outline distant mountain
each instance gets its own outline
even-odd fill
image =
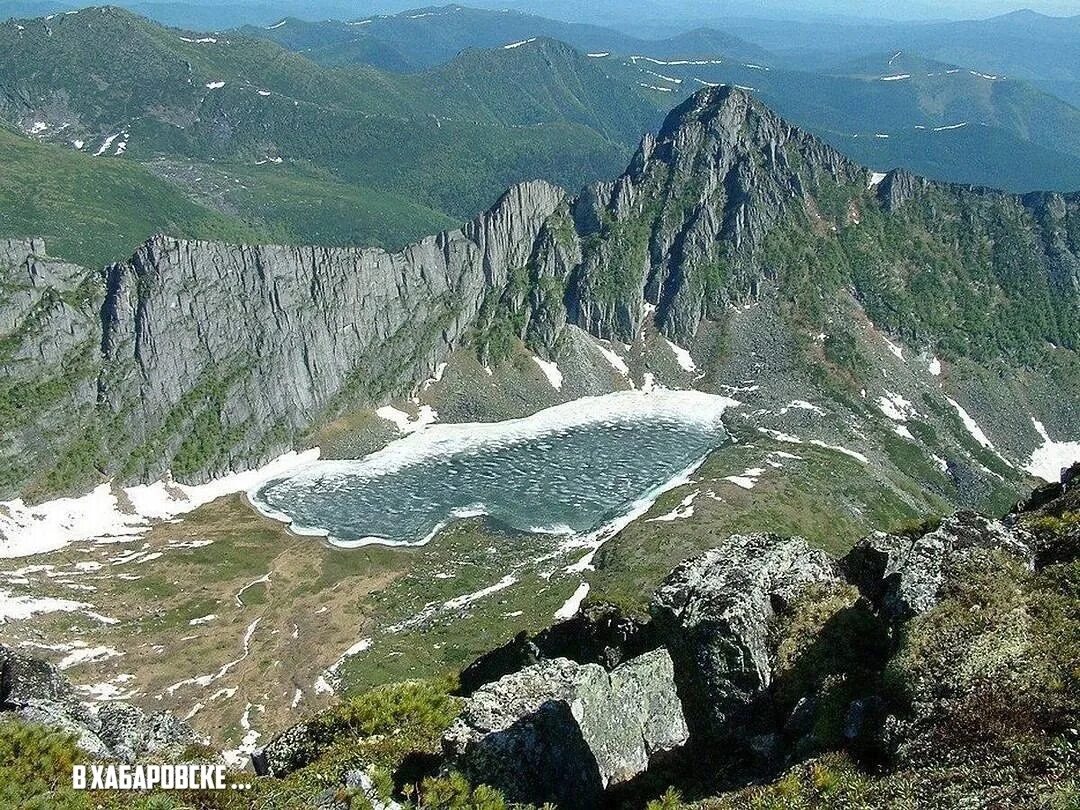
[[[959,65],[985,73],[1029,80],[1075,104],[1080,100],[1074,84],[1080,80],[1080,16],[1052,17],[1029,11],[1017,12],[984,20],[923,23],[881,23],[784,21],[729,18],[724,29],[769,49],[784,58],[789,67],[824,68],[863,55],[901,50],[942,62]]]
[[[601,26],[565,22],[514,11],[494,11],[453,5],[415,9],[397,14],[346,21],[310,22],[290,16],[264,28],[247,27],[241,30],[245,35],[269,39],[325,65],[368,64],[388,70],[417,71],[443,64],[467,48],[497,48],[538,38],[554,38],[588,54],[600,52],[663,58],[713,56],[719,54],[746,60],[770,60],[767,51],[731,35],[710,29],[700,29],[662,40],[641,39]]]
[[[933,59],[904,50],[863,53],[808,70],[789,67],[794,63],[730,35],[705,28],[661,40],[641,40],[598,26],[566,23],[511,11],[493,12],[448,5],[346,22],[309,23],[290,17],[264,29],[244,29],[247,35],[269,38],[325,64],[371,63],[392,71],[412,71],[450,58],[464,48],[507,48],[543,35],[558,38],[592,56],[603,69],[650,97],[660,111],[704,85],[724,83],[752,89],[775,108],[861,161],[884,167],[900,166],[942,179],[983,184],[1017,191],[1080,188],[1080,110],[1030,84]],[[972,128],[962,134],[925,136],[925,132],[950,132],[963,126]]]
[[[73,8],[73,4],[51,0],[0,0],[0,20],[5,20],[13,18],[28,18],[63,12]]]
[[[514,49],[463,53],[458,60],[431,71],[408,75],[382,72],[363,65],[329,70],[272,43],[236,35],[206,35],[167,29],[120,9],[102,8],[56,17],[0,23],[0,116],[27,136],[98,157],[141,162],[200,201],[285,241],[396,245],[484,209],[510,183],[540,177],[574,188],[609,172],[627,159],[642,132],[656,125],[661,113],[634,88],[607,76],[599,64],[565,45],[542,39]]]
[[[811,130],[859,161],[881,168],[899,166],[936,178],[987,185],[1017,191],[1043,189],[1072,190],[1080,188],[1080,110],[1026,83],[901,53],[866,55],[827,72],[814,73],[720,59],[694,64],[692,60],[602,59],[609,71],[650,91],[658,102],[687,95],[706,84],[728,84],[747,88],[794,122]]]

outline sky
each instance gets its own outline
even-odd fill
[[[503,0],[503,5],[526,6],[537,13],[558,10],[560,17],[567,17],[566,12],[576,6],[584,17],[600,13],[611,13],[621,16],[635,8],[647,14],[661,13],[675,17],[713,18],[725,14],[748,16],[803,18],[819,16],[852,17],[900,20],[953,18],[958,19],[984,18],[1026,8],[1056,16],[1080,15],[1080,0],[508,0]]]

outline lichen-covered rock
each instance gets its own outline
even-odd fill
[[[191,727],[167,712],[148,713],[137,707],[121,703],[111,703],[96,707],[80,703],[70,683],[52,664],[0,645],[0,712],[12,712],[25,722],[35,723],[73,734],[79,747],[93,756],[131,762],[147,755],[176,755],[186,746],[201,741]]]
[[[97,712],[97,735],[115,758],[125,761],[133,761],[148,755],[176,755],[187,746],[200,741],[191,727],[171,714],[163,711],[148,713],[137,707],[119,703],[111,703],[102,705]]]
[[[607,787],[629,780],[647,769],[652,756],[684,745],[688,732],[674,683],[671,659],[665,650],[656,650],[629,661],[609,673],[596,664],[580,665],[566,659],[547,660],[477,690],[444,737],[444,747],[453,765],[463,771],[474,783],[487,783],[502,791],[511,801],[539,803],[550,801],[563,808],[592,808]]]
[[[320,731],[321,726],[312,722],[302,722],[288,728],[277,735],[260,751],[252,755],[253,766],[257,774],[282,777],[313,761],[319,754],[329,739]]]
[[[599,603],[585,606],[572,618],[553,625],[531,636],[523,632],[502,646],[481,656],[464,669],[459,680],[459,694],[468,696],[484,685],[546,659],[567,658],[581,664],[594,663],[611,670],[627,659],[642,654],[650,645],[648,626],[640,620],[624,614],[615,606]]]
[[[756,698],[772,684],[775,661],[774,641],[769,634],[775,611],[791,604],[812,584],[836,582],[831,562],[823,551],[811,549],[803,538],[783,538],[769,534],[733,535],[721,546],[680,565],[656,591],[650,609],[659,635],[673,656],[679,688],[693,732],[715,737],[728,736],[738,731]]]
[[[944,520],[937,529],[914,537],[876,533],[863,539],[840,561],[839,566],[848,580],[855,585],[891,619],[902,620],[926,611],[936,605],[949,566],[976,552],[999,549],[1017,557],[1030,566],[1035,563],[1031,540],[1025,532],[971,512],[959,512]]]

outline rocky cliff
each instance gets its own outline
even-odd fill
[[[0,492],[52,492],[80,487],[103,474],[127,481],[153,479],[169,469],[180,480],[195,482],[267,459],[293,445],[307,432],[351,408],[377,405],[409,393],[458,347],[469,346],[494,366],[520,341],[541,357],[558,358],[569,323],[597,337],[633,344],[646,322],[680,345],[690,343],[704,321],[723,322],[730,307],[769,298],[793,335],[830,332],[822,358],[827,367],[856,378],[860,368],[842,324],[862,312],[879,327],[930,353],[1008,365],[1074,364],[1080,340],[1080,198],[1049,194],[1024,197],[936,184],[902,172],[874,175],[784,121],[742,91],[720,86],[703,90],[674,110],[657,136],[647,136],[624,175],[572,197],[541,181],[512,188],[490,211],[462,228],[423,240],[401,251],[239,246],[154,238],[126,262],[85,274],[44,258],[41,243],[8,243],[0,259],[0,280],[13,294],[0,307],[1,352],[0,405],[5,437]]]

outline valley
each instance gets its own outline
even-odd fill
[[[28,741],[33,723],[74,733],[93,756],[217,759],[252,781],[256,806],[506,808],[506,801],[654,809],[785,806],[783,795],[839,796],[837,807],[898,806],[939,794],[958,808],[981,791],[1015,806],[1068,807],[1075,750],[1076,465],[1080,457],[1080,178],[1073,174],[1077,109],[1028,83],[903,53],[807,65],[734,35],[705,29],[656,40],[596,26],[452,6],[342,22],[287,19],[258,30],[177,31],[113,7],[0,23],[0,527],[0,709],[0,746],[64,758],[72,740]],[[58,790],[72,808],[125,806],[128,796],[68,791],[19,774],[11,801]],[[165,796],[198,808],[250,806],[236,794]],[[131,751],[118,747],[109,724],[131,712]],[[90,43],[100,38],[119,44],[106,61]]]

